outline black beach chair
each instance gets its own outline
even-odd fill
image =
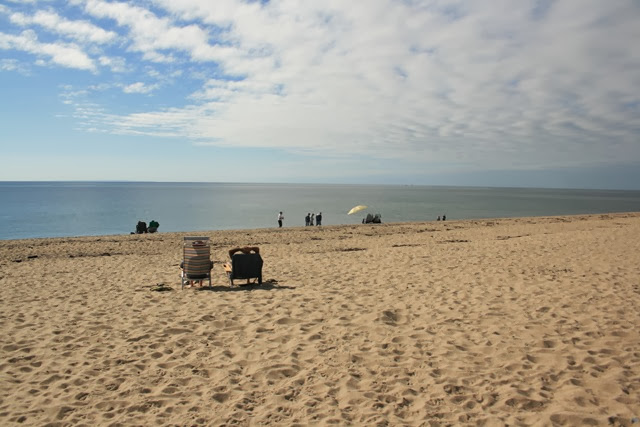
[[[262,271],[263,261],[259,252],[259,248],[255,247],[246,247],[244,248],[236,248],[229,251],[231,262],[223,265],[231,286],[234,286],[234,280],[243,279],[247,279],[247,284],[251,284],[250,279],[256,279],[258,284],[262,284]]]

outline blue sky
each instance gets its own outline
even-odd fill
[[[368,183],[640,189],[640,3],[636,1],[568,0],[470,1],[418,0],[318,1],[162,0],[113,1],[99,0],[0,0],[0,77],[1,87],[0,180],[102,180]]]

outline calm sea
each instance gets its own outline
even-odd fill
[[[446,215],[448,220],[479,218],[583,214],[640,211],[640,191],[577,190],[456,187],[355,185],[200,183],[82,182],[0,182],[0,239],[120,234],[127,234],[134,230],[138,219],[147,222],[155,218],[160,224],[159,232],[276,227],[277,212],[284,211],[286,227],[304,225],[304,218],[308,212],[322,212],[324,225],[360,223],[366,213],[380,213],[384,222],[394,222],[434,220],[440,215]],[[367,210],[351,216],[346,214],[353,206],[361,204],[369,206]]]

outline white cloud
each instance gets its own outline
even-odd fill
[[[162,102],[165,107],[133,114],[118,114],[118,106],[89,115],[91,127],[119,133],[181,136],[206,144],[239,147],[272,147],[330,156],[367,154],[412,165],[443,164],[458,168],[490,168],[566,166],[640,158],[640,50],[635,46],[640,38],[640,6],[633,2],[604,2],[600,0],[518,1],[497,0],[489,2],[429,0],[421,1],[372,0],[365,2],[283,0],[264,3],[235,0],[163,0],[133,1],[77,0],[70,2],[86,15],[81,21],[72,21],[59,14],[36,12],[29,21],[61,34],[62,23],[82,23],[110,34],[106,23],[117,25],[122,38],[96,54],[99,64],[115,72],[145,69],[149,62],[155,71],[146,71],[164,86],[174,82],[181,88],[198,76],[203,83],[181,99]],[[32,32],[19,35],[0,34],[0,48],[21,50],[52,58],[55,63],[93,70],[92,60],[75,45],[50,44],[47,54]],[[126,93],[150,93],[159,86],[140,82],[120,87]],[[66,26],[68,37],[90,33],[77,26]],[[53,45],[69,48],[64,61],[52,53]],[[28,17],[14,14],[15,24]]]
[[[572,163],[634,154],[640,124],[637,109],[623,109],[622,98],[630,105],[638,100],[640,58],[625,40],[640,39],[634,23],[639,14],[633,5],[613,7],[595,1],[578,3],[567,1],[553,4],[544,17],[534,16],[535,2],[482,4],[462,2],[456,11],[442,3],[375,2],[318,4],[292,0],[259,5],[230,1],[216,2],[186,0],[181,2],[155,1],[178,17],[229,29],[220,38],[234,42],[233,55],[208,54],[207,36],[199,26],[172,27],[168,19],[159,19],[142,9],[91,0],[87,10],[117,19],[121,25],[130,25],[139,49],[189,51],[193,59],[214,58],[225,72],[246,76],[241,82],[212,79],[192,96],[205,104],[186,108],[193,119],[186,121],[178,114],[161,111],[126,117],[127,129],[134,129],[139,118],[144,116],[143,126],[171,127],[171,131],[218,145],[276,147],[334,152],[367,152],[386,157],[408,156],[419,161],[512,166]],[[603,142],[614,134],[619,148],[614,155]],[[151,30],[142,38],[142,28],[162,28],[163,35]]]
[[[126,60],[121,57],[115,57],[101,56],[97,59],[102,66],[108,67],[114,72],[118,72],[118,73],[126,71]]]
[[[149,93],[158,88],[157,84],[152,85],[148,85],[142,82],[135,82],[137,83],[130,84],[123,87],[123,92],[129,94],[136,93],[145,94]]]
[[[0,59],[0,71],[13,71],[18,72],[22,74],[29,75],[29,70],[22,64],[14,59]]]
[[[64,18],[53,12],[47,11],[39,11],[32,15],[26,15],[22,13],[17,13],[11,14],[10,19],[12,23],[20,26],[39,25],[58,34],[70,37],[81,42],[88,42],[101,44],[113,42],[117,37],[117,33],[111,31],[107,31],[86,21],[72,21]]]
[[[175,58],[160,51],[172,50],[188,53],[193,61],[212,61],[221,60],[234,54],[234,48],[209,43],[209,35],[207,31],[194,24],[183,26],[174,26],[169,18],[160,18],[144,8],[120,2],[110,2],[99,0],[86,0],[85,10],[94,17],[114,19],[120,26],[129,28],[130,32],[129,36],[132,42],[131,49],[143,53],[146,60],[157,62],[173,62]]]
[[[57,43],[40,43],[34,31],[26,30],[19,35],[15,35],[0,33],[0,49],[14,49],[41,56],[49,57],[52,62],[65,67],[91,71],[95,70],[95,65],[89,56],[83,52],[81,48],[75,44]],[[40,58],[39,63],[43,63]]]

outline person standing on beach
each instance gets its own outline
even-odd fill
[[[442,221],[445,221],[446,219],[446,215],[443,215],[442,217]]]
[[[319,226],[321,225],[322,218],[322,214],[320,211],[316,216],[316,225]]]
[[[312,226],[314,225],[314,221],[315,215],[316,214],[312,213],[310,218],[310,222],[309,225]]]
[[[281,228],[283,224],[284,216],[282,212],[283,211],[280,211],[278,216],[277,219],[279,227],[280,228]]]
[[[308,213],[305,218],[305,226],[309,226],[310,222],[310,213]]]

